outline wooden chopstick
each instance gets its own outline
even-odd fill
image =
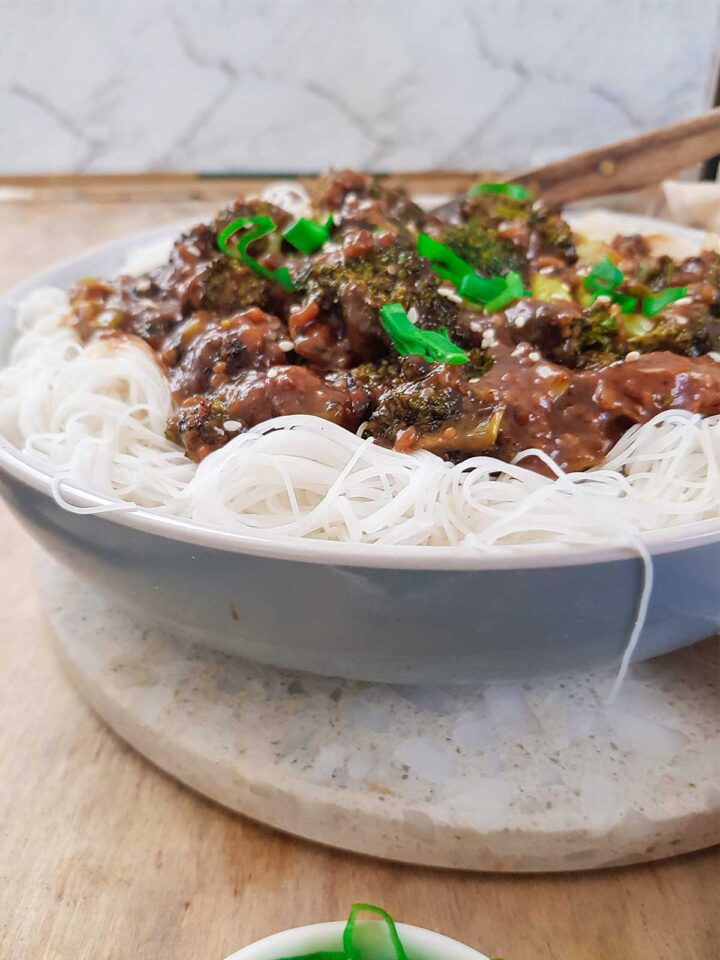
[[[674,123],[654,131],[581,153],[562,160],[531,169],[512,176],[512,180],[530,186],[541,196],[552,203],[564,203],[591,197],[640,189],[656,184],[666,177],[705,161],[720,153],[720,106],[697,117]]]

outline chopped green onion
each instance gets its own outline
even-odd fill
[[[286,958],[279,958],[279,960],[347,960],[344,950],[340,951],[318,951],[308,954],[304,954],[298,957]]]
[[[522,297],[529,296],[530,292],[524,289],[521,275],[511,270],[505,278],[505,287],[497,296],[485,304],[485,308],[489,314],[495,312],[506,306],[513,301]]]
[[[455,253],[449,246],[424,233],[419,233],[417,240],[417,249],[420,254],[430,260],[436,273],[444,279],[449,280],[455,285],[461,296],[470,301],[484,303],[489,306],[488,302],[495,303],[500,297],[503,303],[508,303],[521,296],[529,296],[528,292],[523,289],[521,277],[512,271],[505,277],[495,277],[485,278],[476,273],[472,266]]]
[[[472,266],[455,253],[449,246],[424,233],[419,233],[417,239],[417,250],[419,254],[430,260],[436,273],[444,279],[451,280],[457,287],[465,275],[474,273]]]
[[[363,955],[362,946],[358,943],[357,932],[357,918],[360,913],[369,912],[377,915],[385,922],[393,955],[392,960],[408,960],[393,919],[387,912],[376,906],[362,903],[355,903],[352,908],[343,935],[343,944],[345,955],[348,960],[361,960]]]
[[[688,288],[683,286],[667,287],[655,295],[650,295],[644,298],[642,306],[642,310],[645,315],[649,317],[653,317],[660,313],[668,306],[672,303],[688,295]]]
[[[323,225],[302,216],[282,234],[284,239],[302,253],[309,255],[317,251],[328,241],[334,221],[331,215]]]
[[[391,303],[383,306],[380,311],[382,325],[390,337],[398,353],[402,356],[418,355],[431,362],[454,364],[468,362],[469,358],[465,352],[452,342],[445,328],[434,331],[424,330],[414,325],[400,303]]]
[[[506,284],[504,278],[500,277],[485,278],[475,273],[465,274],[457,285],[458,293],[464,298],[474,302],[486,302],[492,299],[505,289]]]
[[[638,298],[632,295],[622,293],[614,290],[611,295],[614,302],[619,305],[623,314],[630,314],[636,311],[638,304]]]
[[[248,251],[249,245],[261,238],[273,232],[276,228],[275,222],[268,216],[249,216],[236,219],[226,226],[217,236],[217,242],[219,249],[229,257],[244,262],[263,277],[278,282],[287,291],[295,290],[295,284],[287,268],[283,267],[273,271],[266,267],[250,255]],[[248,229],[238,241],[235,247],[230,246],[228,241],[237,231],[251,224],[253,229]]]
[[[624,282],[624,275],[607,255],[596,264],[584,281],[584,286],[593,293],[592,303],[601,295],[610,296],[613,302],[619,305],[623,314],[633,313],[638,308],[638,298],[629,294],[626,294],[616,289]]]
[[[509,182],[491,182],[489,183],[478,183],[470,187],[468,191],[468,195],[473,196],[485,194],[497,194],[507,196],[513,199],[521,201],[526,201],[532,199],[533,193],[530,189],[520,184]]]
[[[609,293],[620,285],[623,281],[624,275],[608,256],[606,256],[594,266],[589,274],[584,281],[584,286],[591,291],[599,295]]]

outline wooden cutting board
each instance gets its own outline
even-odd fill
[[[650,865],[582,875],[506,876],[450,873],[377,862],[304,843],[259,827],[200,798],[157,771],[115,737],[81,701],[59,670],[41,621],[32,578],[30,541],[3,505],[0,509],[0,762],[0,959],[22,960],[220,960],[234,949],[279,929],[307,922],[342,918],[353,899],[380,903],[404,921],[431,927],[509,960],[716,960],[720,938],[720,889],[717,854],[711,851]],[[74,255],[89,245],[196,213],[232,194],[234,184],[216,181],[199,189],[196,181],[154,177],[110,183],[79,178],[71,185],[41,187],[30,181],[0,188],[0,290],[59,258]]]

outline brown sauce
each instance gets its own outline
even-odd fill
[[[152,347],[169,378],[176,407],[167,433],[198,461],[237,434],[271,418],[300,413],[322,417],[355,432],[363,424],[377,442],[403,450],[426,449],[456,461],[487,451],[506,461],[527,447],[541,450],[564,469],[581,470],[599,463],[627,428],[671,408],[711,415],[720,412],[720,255],[708,251],[680,262],[653,256],[642,237],[619,237],[608,251],[624,271],[623,290],[640,298],[674,284],[687,286],[688,294],[651,319],[626,316],[605,297],[589,304],[582,285],[590,266],[559,213],[497,195],[468,198],[426,214],[400,190],[386,190],[367,175],[345,171],[328,176],[319,187],[314,217],[319,221],[333,213],[335,223],[328,245],[305,257],[275,237],[257,241],[252,254],[269,269],[287,265],[297,286],[292,293],[217,249],[217,232],[238,216],[267,215],[282,229],[292,221],[288,213],[259,200],[239,200],[210,224],[197,226],[176,242],[169,263],[141,277],[79,281],[71,297],[78,330],[84,338],[121,334],[140,337]],[[484,277],[517,271],[527,286],[550,276],[567,291],[552,300],[526,296],[492,315],[460,299],[415,249],[420,229],[449,244]],[[423,329],[444,328],[469,355],[469,363],[445,365],[397,354],[379,319],[381,305],[399,301]]]

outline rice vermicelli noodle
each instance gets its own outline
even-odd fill
[[[610,541],[628,541],[642,534],[720,516],[720,419],[671,409],[628,431],[599,468],[579,473],[563,473],[540,451],[524,451],[511,465],[490,456],[478,456],[455,465],[425,450],[406,455],[380,446],[323,419],[302,415],[273,419],[237,436],[196,466],[164,434],[172,402],[168,381],[148,348],[137,338],[109,338],[84,345],[65,321],[69,303],[63,291],[48,288],[34,292],[18,309],[19,334],[9,365],[0,372],[0,431],[37,465],[87,491],[239,533],[278,537],[309,537],[366,544],[458,546],[475,549],[543,547],[552,544],[574,547]],[[522,465],[529,453],[542,458],[554,475],[548,478]]]

